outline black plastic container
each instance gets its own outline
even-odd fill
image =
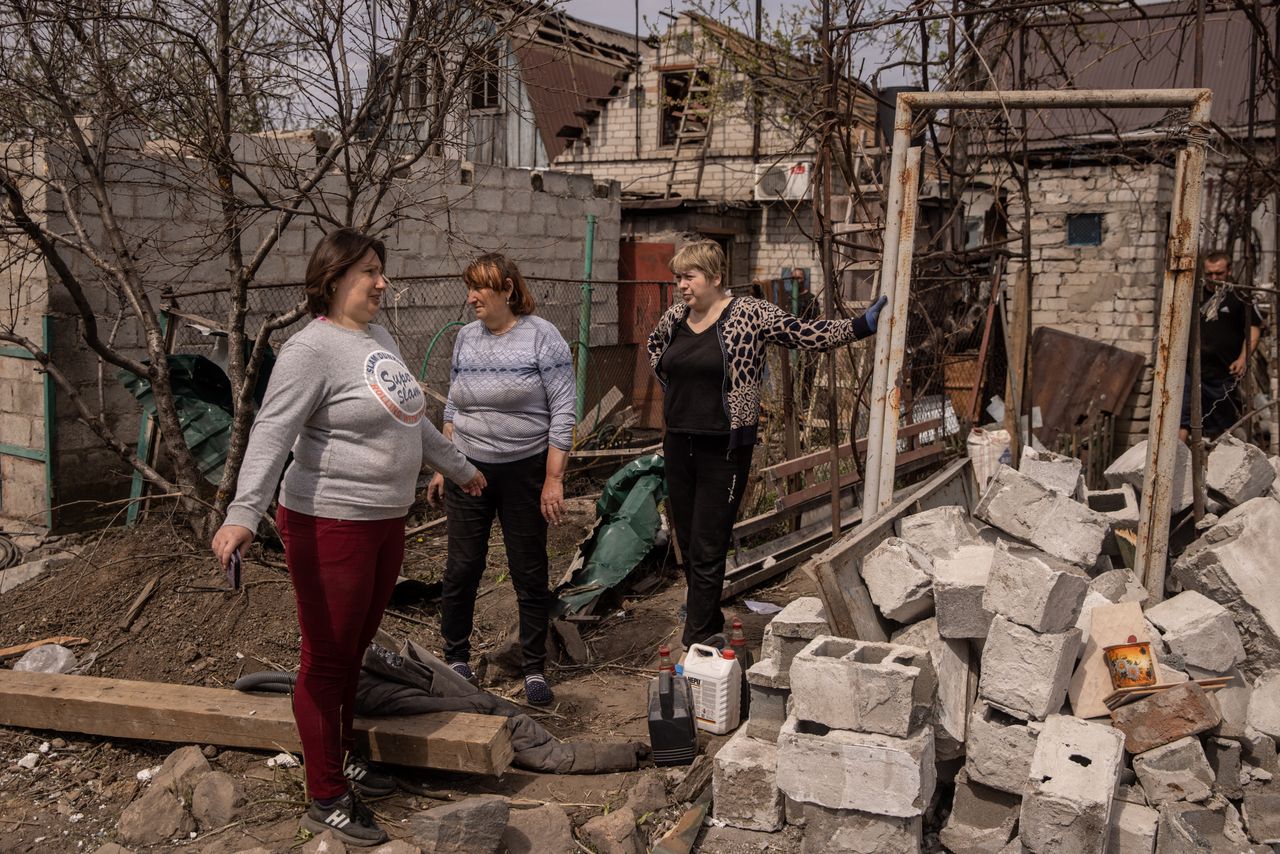
[[[692,763],[698,752],[691,686],[686,678],[664,671],[650,683],[648,699],[648,722],[653,762],[658,766],[686,765]]]

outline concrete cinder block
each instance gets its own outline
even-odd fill
[[[883,735],[830,729],[802,722],[793,715],[784,724],[778,739],[778,785],[792,799],[836,809],[852,809],[875,814],[903,818],[921,815],[928,806],[936,783],[932,727],[924,726],[906,740]]]
[[[1154,854],[1155,850],[1159,820],[1159,812],[1147,806],[1134,803],[1117,798],[1113,803],[1108,847],[1104,849],[1111,854]]]
[[[958,505],[947,505],[933,508],[901,518],[897,523],[898,537],[934,557],[945,556],[954,550],[958,544],[973,540],[977,530],[966,508]]]
[[[986,702],[1016,717],[1041,721],[1062,708],[1079,649],[1080,633],[1075,627],[1063,633],[1039,634],[997,615],[992,623],[982,655],[979,695]]]
[[[1195,591],[1188,590],[1147,609],[1145,613],[1148,620],[1158,628],[1165,643],[1172,652],[1182,657],[1187,665],[1216,673],[1224,673],[1246,658],[1242,640],[1229,612],[1224,607]]]
[[[963,770],[957,775],[951,812],[945,825],[939,834],[939,840],[951,854],[989,854],[1000,851],[1013,836],[1021,805],[1020,797],[973,782]]]
[[[1019,826],[1020,837],[1024,846],[1036,854],[1073,854],[1077,852],[1104,850],[1108,838],[1113,799],[1123,767],[1123,737],[1111,727],[1068,716],[1054,715],[1045,722],[1031,765]]]
[[[1103,554],[1117,556],[1122,554],[1116,535],[1117,530],[1136,532],[1139,520],[1139,504],[1136,490],[1127,482],[1116,488],[1107,490],[1087,491],[1085,501],[1088,506],[1108,519],[1109,531],[1103,545]]]
[[[1247,657],[1240,667],[1248,675],[1257,676],[1280,660],[1280,585],[1275,584],[1274,559],[1276,543],[1280,542],[1280,501],[1262,496],[1229,511],[1184,552],[1174,565],[1173,575],[1184,589],[1198,592],[1228,609],[1242,636]]]
[[[856,810],[833,809],[805,802],[801,806],[804,832],[799,854],[920,854],[922,838],[922,818],[918,816],[906,818],[877,815]]]
[[[1222,738],[1210,738],[1203,741],[1206,757],[1214,775],[1214,783],[1216,791],[1223,796],[1236,801],[1244,795],[1242,772],[1242,747],[1238,741]]]
[[[1111,713],[1112,725],[1124,733],[1126,751],[1136,755],[1189,736],[1205,732],[1217,726],[1221,719],[1219,709],[1206,692],[1198,684],[1188,681],[1116,709]]]
[[[975,508],[974,515],[1017,539],[1027,542],[1054,557],[1088,568],[1096,564],[1110,526],[1106,518],[1078,502],[1049,491],[1038,483],[1006,466],[1001,466]]]
[[[1085,493],[1084,483],[1082,475],[1082,463],[1079,459],[1054,453],[1049,451],[1039,451],[1028,447],[1021,456],[1018,471],[1038,483],[1046,489],[1059,495],[1081,501]]]
[[[1037,632],[1052,633],[1065,631],[1075,625],[1088,588],[1088,578],[1072,565],[1038,554],[1034,551],[1000,541],[996,547],[987,584],[982,598],[982,608]]]
[[[1224,498],[1234,506],[1267,493],[1276,478],[1276,474],[1263,451],[1254,445],[1246,443],[1228,434],[1220,438],[1208,455],[1205,477],[1206,486]]]
[[[820,599],[816,597],[801,597],[792,601],[766,625],[762,645],[762,659],[772,659],[777,663],[776,687],[789,687],[789,670],[793,657],[807,645],[809,641],[820,634],[829,634],[828,622]]]
[[[1250,699],[1246,722],[1248,727],[1261,733],[1280,743],[1280,669],[1266,672],[1254,682]]]
[[[863,558],[861,573],[872,600],[886,618],[903,623],[909,623],[931,613],[934,606],[932,584],[932,560],[926,552],[899,538],[889,537]]]
[[[1146,468],[1148,442],[1144,440],[1129,448],[1105,470],[1104,475],[1109,485],[1114,488],[1126,483],[1140,494],[1142,489]],[[1191,454],[1189,448],[1180,442],[1175,447],[1175,461],[1171,494],[1173,512],[1180,512],[1192,505],[1193,497],[1191,470]]]
[[[778,663],[770,658],[754,664],[746,673],[750,695],[750,709],[745,731],[749,736],[767,741],[776,741],[778,733],[787,716],[787,707],[790,691],[785,687],[779,685]]]
[[[1220,711],[1221,721],[1213,733],[1224,738],[1241,738],[1245,732],[1252,689],[1251,683],[1237,667],[1228,672],[1232,680],[1214,693],[1213,698]]]
[[[773,832],[780,830],[784,823],[784,807],[782,793],[778,787],[776,778],[778,747],[776,743],[753,738],[740,728],[720,749],[714,757],[713,778],[713,816],[729,825],[750,830]]]
[[[922,620],[895,634],[892,639],[894,643],[926,649],[929,653],[937,680],[937,690],[932,719],[935,731],[935,749],[939,760],[953,759],[964,755],[967,723],[976,695],[976,679],[973,672],[974,655],[967,640],[943,638],[939,632],[936,617]]]
[[[929,653],[923,649],[892,644],[859,641],[820,635],[812,641],[793,659],[790,675],[795,717],[831,728],[883,734],[902,738],[931,719],[937,683]]]
[[[1177,801],[1167,801],[1159,806],[1160,821],[1157,839],[1156,854],[1204,854],[1208,852],[1231,852],[1235,854],[1263,854],[1263,848],[1251,846],[1238,812],[1230,803],[1220,798],[1214,798],[1202,804]]]
[[[1041,724],[1024,722],[980,702],[975,705],[969,720],[966,748],[966,771],[970,779],[982,784],[1020,797],[1026,786]]]
[[[1242,816],[1244,824],[1250,838],[1260,844],[1274,846],[1280,843],[1280,783],[1274,782],[1252,787],[1243,793]]]
[[[995,551],[994,547],[986,545],[963,545],[947,556],[934,559],[933,591],[939,631],[943,637],[957,639],[986,637],[993,615],[982,607],[983,594],[989,578]]]
[[[1188,737],[1153,749],[1134,757],[1133,767],[1149,803],[1156,805],[1169,801],[1183,800],[1202,801],[1211,796],[1214,776],[1200,741],[1194,737]]]

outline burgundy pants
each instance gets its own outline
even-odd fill
[[[343,752],[354,748],[354,703],[363,654],[378,628],[400,570],[404,553],[404,517],[373,521],[346,521],[301,514],[280,506],[276,520],[285,545],[286,559],[294,589],[301,632],[300,666],[293,699],[293,710],[302,745],[308,794],[317,800],[342,796],[349,788],[342,769]]]

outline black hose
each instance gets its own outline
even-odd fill
[[[233,684],[235,689],[244,692],[258,691],[268,693],[291,694],[296,680],[296,674],[276,671],[262,671],[244,675]]]
[[[0,569],[5,569],[19,564],[22,560],[23,552],[6,534],[0,532]]]

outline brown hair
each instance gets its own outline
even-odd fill
[[[469,290],[488,288],[499,293],[511,292],[507,299],[513,313],[518,316],[532,314],[536,306],[534,299],[516,264],[504,255],[499,253],[487,253],[476,258],[467,266],[463,273],[463,279]],[[512,287],[506,287],[509,280]]]
[[[330,232],[323,237],[313,252],[307,267],[304,288],[307,311],[313,315],[323,315],[328,313],[337,282],[372,248],[382,263],[386,264],[386,251],[384,243],[379,239],[365,234],[353,228],[343,227]]]
[[[1218,263],[1225,262],[1229,270],[1231,266],[1231,258],[1229,253],[1225,251],[1215,249],[1204,254],[1203,259],[1203,263]]]
[[[710,240],[701,240],[685,244],[670,261],[669,266],[672,272],[678,275],[691,270],[701,272],[709,280],[720,279],[722,286],[725,269],[727,265],[724,250],[717,242]]]

